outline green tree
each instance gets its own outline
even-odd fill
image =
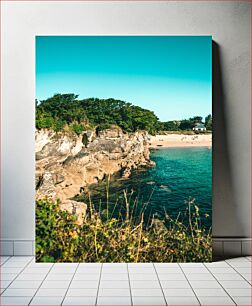
[[[41,109],[37,109],[36,114],[36,128],[40,129],[45,128],[53,128],[55,121],[51,114],[47,112],[43,112]]]
[[[194,116],[194,117],[187,119],[182,120],[179,127],[180,130],[190,130],[198,123],[202,123],[203,118],[200,116]]]
[[[189,119],[192,123],[196,124],[197,123],[203,123],[202,119],[203,120],[204,119],[200,116],[195,116]]]
[[[191,118],[180,121],[174,121],[160,122],[158,118],[153,111],[136,106],[124,101],[118,100],[112,98],[106,99],[90,98],[78,100],[78,95],[71,93],[69,94],[57,94],[45,100],[38,102],[36,99],[36,126],[38,129],[43,128],[51,128],[56,131],[60,131],[66,126],[76,133],[81,134],[87,125],[90,125],[96,127],[101,130],[109,127],[112,125],[116,125],[122,128],[123,131],[128,132],[134,132],[138,130],[146,130],[151,134],[155,134],[159,131],[164,130],[170,131],[185,130],[190,130],[194,127],[196,123],[202,123],[202,116],[195,116]],[[206,125],[208,130],[212,128],[212,121],[210,115],[206,118],[207,122]]]
[[[177,121],[166,121],[168,122],[163,122],[163,129],[166,131],[175,131],[179,130],[179,125],[181,124]]]
[[[37,105],[36,111],[37,115],[37,128],[50,127],[58,130],[66,124],[77,133],[82,133],[82,126],[89,124],[97,127],[101,129],[113,125],[117,125],[127,132],[133,132],[139,130],[145,130],[154,135],[160,129],[160,123],[156,115],[152,111],[135,106],[130,103],[110,98],[108,99],[104,99],[90,98],[81,100],[77,100],[78,96],[73,94],[55,94],[54,96],[46,100],[40,101]]]
[[[179,129],[182,130],[191,130],[194,126],[195,125],[193,121],[189,119],[189,120],[187,119],[183,119],[185,120],[182,120],[179,126]]]
[[[76,121],[73,121],[69,126],[71,131],[75,132],[78,136],[79,135],[85,130],[85,127],[81,124]]]
[[[41,111],[42,112],[49,113],[55,120],[59,120],[64,121],[67,123],[71,123],[73,121],[81,122],[87,119],[87,117],[84,109],[79,106],[79,102],[77,101],[78,95],[72,94],[55,94],[54,96],[45,100],[41,101],[40,102],[37,106],[37,112]]]
[[[208,114],[205,118],[205,126],[207,130],[212,130],[212,117],[210,113],[209,116]]]

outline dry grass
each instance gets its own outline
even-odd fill
[[[96,211],[90,199],[89,208],[82,226],[76,225],[76,217],[71,215],[66,212],[59,209],[59,203],[54,203],[46,199],[37,201],[36,210],[36,260],[40,262],[48,261],[57,262],[190,262],[211,261],[212,256],[211,237],[211,232],[201,227],[200,216],[198,207],[194,204],[194,200],[188,200],[186,204],[188,207],[186,215],[180,215],[175,220],[171,218],[166,214],[163,220],[158,219],[153,216],[147,226],[144,222],[144,212],[137,216],[135,214],[135,204],[130,203],[130,197],[125,190],[124,198],[126,214],[117,218],[113,217],[113,212],[105,211],[100,209]],[[186,216],[188,225],[182,222]]]

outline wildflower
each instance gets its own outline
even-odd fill
[[[72,231],[68,234],[73,238],[74,238],[74,239],[78,237],[78,235],[76,231]]]

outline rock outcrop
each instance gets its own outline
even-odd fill
[[[118,173],[124,178],[129,177],[132,170],[140,166],[153,166],[153,162],[150,161],[149,157],[148,136],[146,132],[138,132],[127,134],[123,133],[119,127],[114,127],[109,129],[98,132],[94,130],[85,131],[79,137],[75,134],[63,132],[57,133],[45,129],[36,131],[36,187],[37,191],[36,195],[37,199],[44,197],[48,197],[54,199],[60,199],[62,208],[77,215],[78,223],[81,224],[83,220],[81,216],[85,213],[87,207],[86,204],[74,201],[73,198],[87,189],[90,184],[97,183],[106,178],[107,175],[111,175]]]
[[[77,221],[75,222],[79,225],[82,225],[86,214],[87,206],[85,203],[78,202],[73,200],[66,200],[62,203],[60,203],[60,209],[64,210],[68,212],[73,215],[76,215],[77,217]]]

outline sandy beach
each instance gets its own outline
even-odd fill
[[[151,136],[150,143],[150,148],[154,148],[179,147],[202,147],[200,146],[211,147],[212,145],[212,134],[200,134],[196,135],[176,134],[169,134],[167,135],[161,135]]]

